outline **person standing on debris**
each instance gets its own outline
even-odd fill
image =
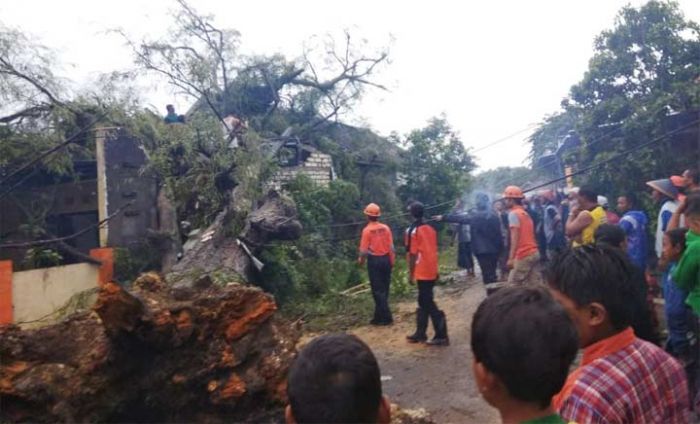
[[[508,283],[521,285],[542,282],[539,268],[540,257],[536,241],[533,221],[523,207],[524,194],[518,186],[508,186],[503,194],[508,210],[508,218],[510,238],[510,250],[507,264],[510,271],[508,278]]]
[[[372,325],[389,325],[394,323],[388,302],[392,268],[394,263],[395,256],[392,233],[388,226],[378,221],[382,211],[376,203],[371,203],[365,207],[364,213],[367,217],[368,223],[363,230],[359,250],[358,264],[363,265],[367,262],[368,273],[372,292],[375,304],[374,316],[370,323]]]
[[[176,114],[174,107],[171,103],[166,106],[167,113],[165,117],[164,116],[164,121],[166,124],[170,124],[182,122],[181,118],[180,116]]]
[[[598,203],[598,197],[596,192],[590,187],[581,187],[576,194],[577,206],[572,208],[565,227],[567,236],[573,239],[573,246],[575,247],[594,243],[594,234],[596,229],[602,224],[607,222],[605,210]]]
[[[444,346],[449,345],[446,317],[443,311],[439,310],[434,301],[434,287],[438,278],[438,252],[437,233],[431,226],[424,222],[424,205],[419,202],[412,202],[408,209],[414,221],[407,230],[405,236],[405,243],[408,256],[410,282],[418,285],[418,308],[416,312],[416,330],[414,334],[407,336],[408,343],[426,343],[430,345]],[[426,333],[429,319],[433,322],[434,338],[428,341]]]
[[[472,250],[477,259],[482,275],[483,282],[489,295],[494,289],[489,285],[496,283],[497,279],[496,271],[499,257],[503,248],[503,240],[501,234],[501,225],[500,218],[490,209],[488,195],[481,193],[477,193],[475,197],[476,203],[476,209],[467,214],[455,214],[444,216],[440,215],[432,217],[438,221],[465,223],[466,222],[470,224]]]

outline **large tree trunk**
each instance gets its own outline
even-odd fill
[[[158,217],[158,229],[160,233],[166,236],[162,249],[161,266],[162,273],[169,273],[177,262],[180,251],[181,253],[182,245],[180,238],[180,232],[176,209],[166,185],[162,185],[158,193],[157,203]]]
[[[254,254],[258,247],[273,239],[293,240],[301,237],[302,227],[297,218],[297,211],[293,201],[275,191],[271,191],[259,202],[260,206],[251,212],[247,212],[240,206],[231,205],[217,216],[214,223],[197,235],[195,240],[187,243],[188,247],[180,261],[174,266],[167,279],[177,287],[190,287],[200,278],[207,276],[218,282],[228,282],[232,281],[247,282],[253,281],[254,272],[251,256],[240,243],[246,244],[250,252]],[[248,203],[243,194],[239,194],[237,205]]]
[[[258,289],[236,285],[219,288],[201,280],[196,288],[172,289],[155,274],[146,274],[135,282],[131,293],[112,283],[102,288],[93,312],[75,315],[60,324],[36,330],[22,331],[16,326],[0,327],[0,422],[158,422],[171,421],[186,422],[255,421],[272,419],[260,415],[261,411],[278,417],[285,394],[286,373],[295,352],[298,331],[272,318],[276,307],[273,299]]]

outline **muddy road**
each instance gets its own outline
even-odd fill
[[[467,279],[461,274],[456,282],[436,289],[436,303],[447,315],[451,345],[447,347],[432,347],[408,344],[404,338],[415,329],[415,302],[403,302],[394,308],[395,325],[388,327],[361,327],[349,331],[365,341],[373,350],[379,361],[382,373],[384,393],[404,409],[425,409],[432,420],[438,423],[499,423],[498,413],[480,397],[471,372],[472,354],[469,346],[471,319],[478,305],[485,296],[485,291],[479,278]],[[429,335],[433,334],[430,327]]]

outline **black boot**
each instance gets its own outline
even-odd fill
[[[428,345],[441,346],[445,346],[449,345],[449,339],[447,330],[447,326],[446,317],[443,311],[438,311],[437,316],[433,318],[433,324],[435,335],[431,340],[427,342]]]
[[[409,343],[421,343],[427,341],[427,337],[426,333],[428,324],[429,317],[427,312],[421,308],[417,308],[416,313],[416,329],[415,333],[406,337]]]

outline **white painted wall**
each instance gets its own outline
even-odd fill
[[[12,292],[14,311],[14,322],[19,323],[36,320],[50,314],[65,305],[72,296],[83,291],[97,287],[99,270],[98,266],[86,263],[16,272],[12,275]]]

